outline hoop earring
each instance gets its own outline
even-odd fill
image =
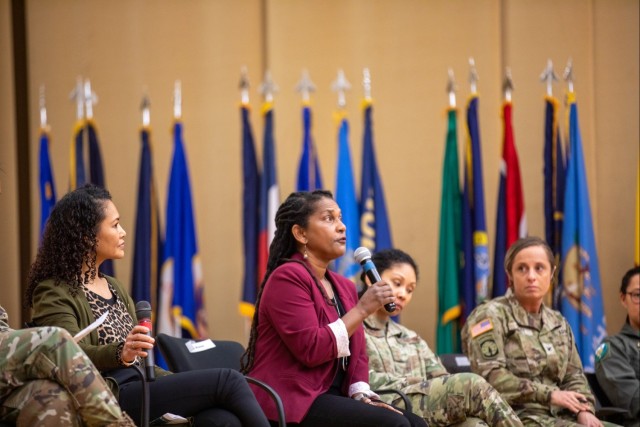
[[[307,260],[309,256],[308,257],[307,246],[305,242],[304,247],[303,257],[306,261]]]

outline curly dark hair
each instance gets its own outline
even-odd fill
[[[75,295],[81,288],[83,284],[95,279],[96,273],[96,257],[97,235],[100,224],[105,216],[105,203],[112,198],[110,194],[106,189],[90,184],[86,185],[68,193],[55,205],[46,224],[41,244],[38,250],[35,260],[31,266],[28,277],[28,285],[26,293],[26,302],[29,307],[33,307],[33,293],[39,283],[48,279],[54,279],[56,284],[65,283],[69,286],[71,294]],[[83,275],[82,271],[85,263],[89,268]]]
[[[241,371],[246,374],[253,366],[259,318],[258,313],[262,294],[265,284],[273,271],[288,258],[297,251],[297,242],[292,233],[293,225],[300,225],[303,229],[307,227],[309,218],[315,211],[317,203],[324,198],[333,199],[332,192],[324,190],[316,190],[312,192],[303,191],[291,193],[278,209],[275,216],[275,222],[276,228],[273,240],[270,246],[268,260],[265,275],[260,285],[255,304],[255,308],[248,347],[241,359]]]

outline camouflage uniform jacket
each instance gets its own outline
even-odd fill
[[[413,331],[391,320],[382,325],[374,316],[370,316],[364,322],[367,352],[369,357],[369,382],[372,389],[398,389],[409,392],[406,388],[414,384],[418,385],[424,381],[447,374],[446,370],[424,340]],[[381,395],[383,399],[390,402],[393,398],[389,395]],[[420,387],[412,387],[410,392],[420,392]]]
[[[9,326],[8,321],[8,315],[5,309],[1,306],[0,307],[0,333],[8,332],[12,330]]]
[[[640,333],[632,328],[629,323],[625,323],[619,334],[607,337],[596,351],[596,375],[599,383],[614,406],[630,410],[630,418],[640,422]]]
[[[494,299],[475,308],[467,320],[462,332],[463,349],[470,359],[472,370],[486,379],[507,401],[519,415],[524,411],[543,413],[556,417],[568,417],[575,420],[575,416],[560,408],[550,406],[550,394],[556,390],[567,390],[581,393],[587,398],[593,414],[594,411],[594,398],[584,375],[581,362],[576,348],[572,331],[568,323],[561,314],[542,305],[539,320],[534,320],[520,304],[509,289],[505,296]]]

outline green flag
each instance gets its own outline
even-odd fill
[[[461,234],[461,201],[457,146],[457,123],[456,110],[452,108],[448,112],[448,125],[443,170],[441,206],[440,217],[438,276],[438,317],[437,340],[437,353],[459,353],[457,320],[460,316],[459,293],[459,265]]]

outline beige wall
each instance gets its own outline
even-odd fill
[[[15,123],[13,72],[13,58],[11,14],[11,4],[9,0],[0,0],[0,94],[0,169],[0,243],[0,299],[0,303],[10,314],[10,322],[13,327],[19,327],[21,309],[19,279],[18,217],[17,212],[18,194],[16,160],[16,147],[14,142],[16,138]]]
[[[301,142],[300,97],[293,89],[305,67],[319,89],[313,96],[315,137],[326,187],[335,189],[336,140],[332,115],[337,98],[329,89],[338,69],[343,68],[354,89],[347,94],[353,163],[359,181],[362,129],[360,108],[362,67],[371,68],[375,109],[375,142],[391,220],[394,243],[414,255],[422,268],[421,285],[402,321],[434,343],[436,312],[436,274],[440,187],[445,129],[447,68],[452,67],[458,80],[459,135],[464,137],[463,108],[469,95],[467,58],[474,56],[479,71],[480,112],[487,221],[492,248],[501,138],[501,84],[505,66],[511,66],[514,82],[514,125],[524,184],[530,234],[543,235],[542,152],[544,87],[537,78],[550,57],[560,75],[568,57],[573,57],[575,80],[610,332],[616,331],[624,318],[615,301],[615,288],[623,272],[633,262],[633,211],[639,135],[638,118],[638,4],[637,0],[495,1],[358,0],[317,2],[297,0],[188,1],[111,1],[29,0],[28,23],[32,135],[37,133],[37,87],[45,83],[53,136],[52,157],[58,194],[63,194],[68,182],[68,144],[76,110],[68,97],[78,75],[89,77],[100,99],[96,109],[108,184],[129,234],[128,254],[115,265],[120,279],[130,282],[139,146],[140,101],[145,89],[151,98],[156,177],[163,211],[172,149],[171,128],[173,80],[182,79],[184,124],[212,336],[244,341],[244,321],[236,314],[242,279],[241,214],[241,156],[237,82],[241,65],[249,67],[255,137],[260,142],[262,133],[257,87],[267,66],[280,87],[275,108],[278,176],[283,199],[293,189]],[[36,147],[33,151],[32,195],[34,240],[38,222]],[[13,269],[2,269],[2,283],[16,283]],[[562,97],[564,84],[555,85],[555,93]]]

